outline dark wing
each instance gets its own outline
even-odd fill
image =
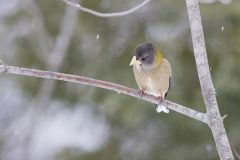
[[[164,98],[166,98],[166,97],[171,86],[171,77],[169,77],[169,84],[168,91],[166,93]]]

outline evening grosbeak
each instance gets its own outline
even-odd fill
[[[162,104],[163,101],[166,96],[170,86],[171,72],[171,66],[167,59],[163,57],[163,56],[159,49],[156,47],[151,43],[142,43],[135,49],[133,57],[130,63],[130,66],[133,66],[133,70],[136,81],[140,90],[141,95],[145,93],[155,96],[159,98],[159,103],[157,106],[157,112],[162,112],[169,113],[169,110],[163,105]]]

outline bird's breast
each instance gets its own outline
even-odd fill
[[[151,77],[148,77],[146,83],[147,87],[146,88],[146,93],[159,97],[157,96],[161,96],[161,94],[158,89],[158,86],[155,86],[159,84],[154,83],[154,82]]]
[[[169,78],[171,74],[168,69],[167,70],[164,64],[154,69],[152,69],[148,70],[139,65],[138,66],[134,66],[133,69],[135,77],[135,78],[140,89],[142,89],[147,93],[158,97],[160,96],[164,96],[167,91],[169,87]]]

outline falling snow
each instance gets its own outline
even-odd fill
[[[97,34],[96,39],[99,39],[100,38],[99,34]]]

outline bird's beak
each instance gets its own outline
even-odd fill
[[[135,57],[134,55],[129,65],[130,66],[136,65],[140,65],[142,63],[140,61],[136,59],[136,55]]]

